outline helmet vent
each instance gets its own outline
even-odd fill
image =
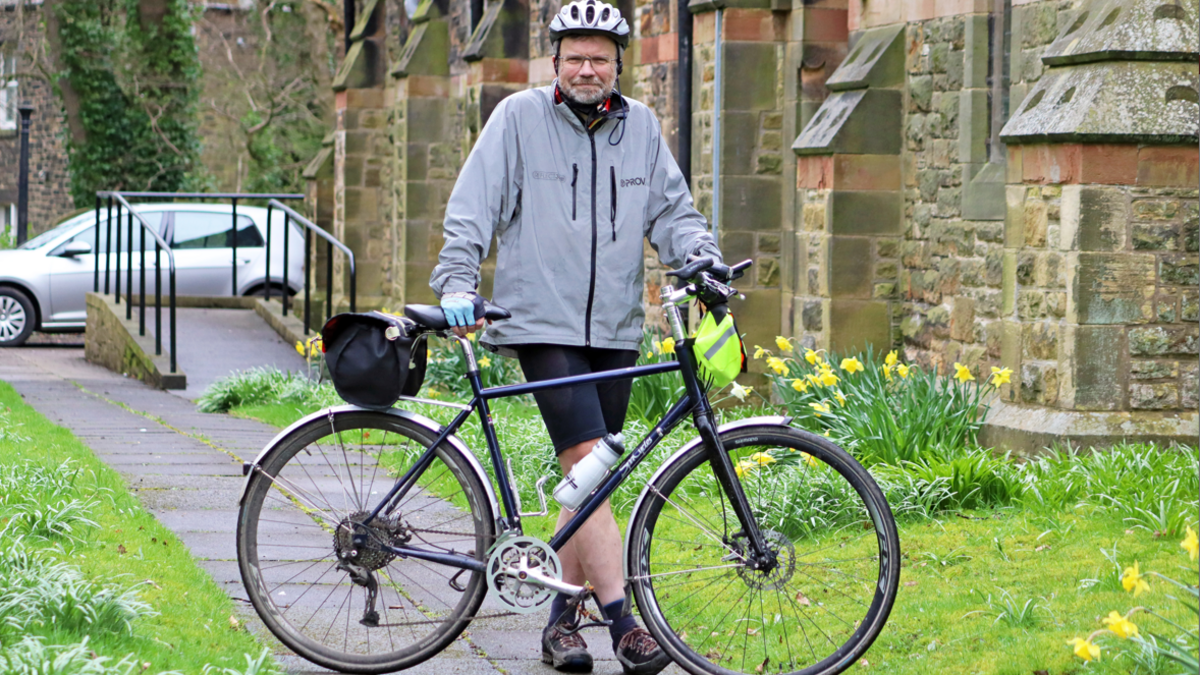
[[[578,7],[573,5],[571,8],[571,13],[572,19],[578,21],[579,19],[579,12]]]
[[[594,23],[595,16],[595,12],[593,7],[589,5],[585,12],[585,23],[589,24],[589,25]]]
[[[610,14],[610,10],[606,8],[602,11],[600,19],[602,23],[608,20]]]

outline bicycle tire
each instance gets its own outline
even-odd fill
[[[746,542],[738,537],[740,525],[707,461],[707,451],[701,443],[668,462],[647,485],[633,516],[626,564],[637,605],[652,634],[675,661],[693,675],[729,675],[737,673],[794,673],[798,675],[833,675],[847,669],[865,653],[886,623],[898,590],[900,549],[891,509],[871,476],[847,452],[820,436],[782,425],[761,425],[723,431],[720,438],[734,465],[742,467],[741,481],[759,525],[777,553],[779,564],[769,572],[758,572],[738,562]]]
[[[261,459],[248,484],[239,515],[237,541],[239,566],[249,599],[270,631],[297,654],[321,666],[350,673],[385,673],[409,668],[439,653],[463,631],[483,602],[487,589],[483,572],[462,572],[457,580],[462,592],[449,585],[460,570],[410,558],[397,558],[369,545],[353,554],[365,569],[371,568],[378,588],[376,626],[365,625],[368,591],[339,566],[337,533],[372,509],[405,470],[437,439],[428,428],[392,414],[367,411],[339,411],[302,424],[277,442]],[[412,544],[433,550],[467,552],[482,562],[495,538],[495,521],[485,489],[462,455],[447,442],[435,449],[435,458],[389,520],[370,529],[373,543],[406,536]],[[340,544],[343,556],[349,547],[343,537]]]

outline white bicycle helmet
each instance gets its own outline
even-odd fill
[[[572,35],[597,34],[609,37],[615,41],[622,50],[628,47],[630,31],[629,26],[617,8],[597,0],[575,0],[563,7],[551,22],[549,28],[551,41],[558,44],[564,36]]]

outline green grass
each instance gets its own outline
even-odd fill
[[[233,602],[205,571],[198,567],[181,541],[146,512],[128,491],[121,477],[102,463],[68,431],[53,424],[29,407],[9,385],[0,381],[0,551],[0,669],[5,672],[124,673],[130,663],[136,672],[176,671],[199,674],[208,665],[241,673],[247,668],[247,655],[260,656],[263,647],[245,629],[232,629]],[[60,670],[38,671],[33,664],[61,659]],[[91,652],[110,661],[93,661]]]

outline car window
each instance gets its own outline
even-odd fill
[[[87,242],[95,250],[96,227],[91,225],[61,244],[56,250],[57,253],[68,244],[77,241]],[[98,252],[103,253],[109,250],[110,245],[113,250],[117,250],[116,241],[118,227],[110,233],[106,232],[107,228],[107,221],[102,221],[101,237]],[[118,224],[120,231],[121,242],[120,251],[125,252],[130,250],[128,221],[123,218]],[[143,213],[143,217],[151,227],[158,228],[162,220],[162,212]],[[139,222],[135,219],[133,230],[134,251],[141,251],[141,227]],[[146,238],[146,250],[154,251],[154,239],[147,231]],[[111,243],[107,238],[111,238]]]
[[[62,235],[64,230],[69,229],[78,225],[78,221],[70,220],[52,229],[38,235],[28,240],[17,248],[23,250],[30,250],[38,248],[45,245],[57,237]]]
[[[219,213],[175,211],[172,240],[172,247],[176,249],[197,249],[230,248],[232,244],[231,216]],[[249,247],[262,247],[263,241],[260,233],[251,220],[248,216],[238,216],[237,244],[238,248]]]

